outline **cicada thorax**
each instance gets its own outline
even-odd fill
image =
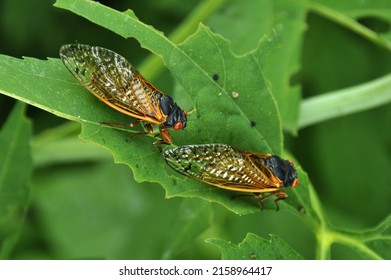
[[[171,97],[157,91],[155,95],[159,103],[159,107],[163,116],[162,121],[160,125],[160,133],[163,139],[166,143],[171,144],[172,142],[169,132],[166,127],[172,128],[175,130],[180,130],[186,127],[187,121],[187,111],[181,109],[174,101]]]
[[[278,201],[289,197],[282,189],[282,187],[297,186],[297,174],[293,165],[290,161],[284,160],[274,155],[256,153],[238,150],[223,144],[203,144],[201,145],[192,145],[179,147],[165,151],[163,155],[168,165],[178,172],[182,174],[214,186],[235,191],[258,194],[269,193],[271,194],[260,198],[259,202],[262,207],[265,200],[274,195],[277,197],[275,201],[278,209]]]
[[[64,45],[60,50],[60,55],[65,65],[68,69],[78,80],[83,85],[91,92],[102,101],[111,107],[120,112],[138,119],[138,121],[132,123],[131,127],[141,121],[145,121],[149,124],[147,128],[149,132],[153,131],[150,125],[155,124],[160,125],[160,132],[164,142],[171,144],[172,142],[169,132],[166,128],[171,127],[177,130],[184,128],[186,125],[186,111],[181,110],[177,104],[168,96],[162,93],[150,83],[124,58],[118,54],[107,49],[98,47],[78,44]],[[114,125],[126,125],[124,124],[119,124],[107,123]]]

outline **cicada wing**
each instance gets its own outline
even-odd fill
[[[261,172],[243,152],[234,149],[228,145],[218,144],[205,144],[203,145],[192,145],[180,147],[165,151],[164,156],[166,161],[173,169],[182,174],[204,182],[210,184],[223,188],[246,192],[268,192],[277,190],[278,188],[265,174]]]
[[[155,96],[156,89],[149,86],[149,83],[144,82],[144,78],[139,73],[127,60],[118,54],[107,49],[99,47],[77,44],[64,45],[60,50],[60,56],[63,62],[68,69],[78,80],[82,84],[97,97],[104,102],[115,109],[123,113],[155,123],[161,123],[162,115],[158,102]]]

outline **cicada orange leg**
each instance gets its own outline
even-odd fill
[[[239,198],[254,197],[258,199],[258,203],[262,211],[264,208],[264,201],[275,195],[277,197],[274,201],[276,205],[276,211],[279,211],[279,208],[278,201],[282,200],[287,198],[289,196],[283,191],[276,191],[278,192],[273,192],[265,196],[262,196],[262,193],[244,194],[238,194],[233,196],[233,199]]]
[[[278,196],[277,197],[274,201],[276,205],[276,211],[280,211],[279,210],[278,200],[279,201],[287,198],[288,196],[285,192],[280,190],[280,191],[273,193],[271,193],[266,196],[261,198],[258,202],[261,208],[263,209],[263,202],[274,195]]]
[[[156,145],[167,144],[172,144],[172,140],[169,132],[162,124],[160,127],[160,132],[161,137],[164,139],[156,141],[152,144]],[[155,137],[160,134],[154,132],[153,129],[152,124],[148,123],[144,125],[147,130],[146,132],[135,132],[131,135],[130,139],[137,136],[145,135],[149,134],[153,134],[154,138]],[[134,127],[143,121],[141,120],[137,120],[130,123],[131,124],[118,123],[106,122],[102,122],[101,124],[109,126],[118,127]]]

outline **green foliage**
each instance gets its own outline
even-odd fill
[[[289,198],[281,203],[281,211],[275,212],[273,201],[267,201],[265,211],[260,212],[255,199],[233,199],[231,192],[193,181],[174,172],[166,166],[151,136],[129,138],[130,133],[142,128],[122,129],[103,126],[100,122],[129,123],[131,119],[109,108],[86,91],[70,74],[59,59],[40,60],[33,58],[20,59],[0,54],[0,92],[58,116],[81,124],[81,138],[89,143],[82,143],[74,138],[80,130],[77,123],[53,126],[41,118],[32,116],[44,131],[35,134],[32,143],[33,164],[28,160],[21,162],[20,157],[30,158],[27,144],[31,133],[20,105],[16,106],[1,132],[1,151],[0,189],[1,213],[27,207],[27,186],[32,186],[33,193],[28,210],[42,222],[21,219],[20,212],[5,221],[6,230],[2,233],[2,258],[99,258],[118,259],[217,258],[221,255],[212,244],[216,245],[224,259],[322,259],[335,258],[390,259],[390,197],[386,183],[390,175],[381,168],[390,164],[390,158],[384,155],[384,145],[371,145],[372,153],[367,155],[364,145],[373,140],[368,137],[361,145],[358,140],[345,155],[337,142],[329,141],[328,132],[334,134],[334,128],[319,129],[336,121],[337,132],[349,117],[342,118],[345,114],[366,110],[389,102],[389,76],[370,81],[389,72],[389,67],[377,68],[366,75],[353,70],[350,61],[351,76],[327,72],[333,59],[323,60],[318,53],[316,35],[311,35],[313,26],[317,26],[327,34],[330,23],[318,23],[325,18],[361,36],[367,43],[381,46],[385,50],[377,50],[385,59],[389,59],[389,30],[382,36],[354,20],[364,18],[369,10],[384,21],[382,2],[356,8],[352,2],[341,6],[339,1],[320,3],[284,0],[272,1],[204,1],[191,11],[192,5],[188,3],[189,16],[168,36],[138,19],[139,11],[120,12],[89,0],[58,0],[55,6],[72,12],[125,38],[135,38],[142,47],[157,55],[146,59],[139,69],[145,76],[160,78],[154,84],[165,89],[174,89],[172,95],[181,107],[191,112],[186,129],[172,134],[175,145],[210,143],[225,143],[241,149],[281,155],[285,158],[294,158],[284,147],[283,128],[293,134],[299,133],[298,141],[288,141],[297,160],[300,184],[295,190],[288,189]],[[371,170],[367,175],[369,184],[359,185],[363,181],[357,173],[356,164]],[[384,130],[376,134],[376,127],[366,129],[380,142],[390,139]],[[162,60],[176,82],[173,87],[168,81],[157,58]],[[109,154],[91,142],[107,149],[117,162],[129,166],[133,174],[124,166],[112,165]],[[178,197],[183,199],[163,200],[159,188],[152,188],[152,182],[163,186],[167,198]],[[330,49],[342,31],[330,28]],[[307,130],[300,130],[305,126],[315,124],[319,132],[306,136]],[[388,125],[390,116],[385,110],[378,124]],[[374,197],[373,210],[363,206],[369,197]],[[301,95],[307,96],[339,89],[337,91],[301,100]],[[126,57],[129,41],[124,41],[124,52],[110,48]],[[15,177],[15,165],[21,166],[24,175]],[[309,29],[305,38],[306,18],[309,14]],[[350,125],[347,134],[359,130]],[[20,234],[27,247],[17,242]],[[43,242],[48,249],[44,251],[38,249]],[[35,167],[31,184],[29,173]],[[323,142],[313,139],[321,134]],[[333,139],[347,136],[342,132]],[[316,184],[316,191],[306,173]],[[345,168],[347,159],[352,168]],[[91,44],[83,38],[78,42]],[[225,208],[218,207],[211,202],[216,202]],[[14,149],[3,149],[10,144]],[[375,186],[378,196],[371,191]],[[348,55],[334,59],[347,59]],[[307,174],[300,166],[306,166]],[[159,18],[158,13],[150,18]],[[270,240],[259,236],[270,236]],[[25,250],[35,246],[36,250]]]
[[[0,159],[0,229],[0,234],[2,241],[0,249],[0,255],[2,259],[9,258],[11,252],[16,243],[20,233],[20,228],[23,221],[28,200],[28,188],[27,183],[30,179],[30,175],[32,167],[29,145],[29,141],[31,136],[31,122],[25,118],[24,114],[25,104],[18,103],[10,115],[0,132]]]
[[[237,260],[243,260],[254,259],[263,260],[267,259],[280,260],[286,260],[303,259],[303,257],[301,256],[286,244],[282,239],[277,236],[273,235],[270,236],[270,240],[264,239],[260,237],[253,234],[248,234],[245,238],[240,244],[236,245],[226,241],[219,239],[210,239],[206,241],[219,247],[222,253],[222,259]]]

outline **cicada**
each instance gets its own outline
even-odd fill
[[[288,198],[287,193],[281,188],[286,187],[291,187],[295,188],[298,184],[298,179],[296,169],[291,161],[282,159],[279,156],[238,150],[227,145],[223,144],[201,144],[199,145],[189,145],[167,150],[163,154],[165,160],[169,166],[181,174],[220,188],[241,192],[252,193],[258,197],[260,196],[259,204],[263,209],[263,202],[274,195],[276,196],[275,203],[279,210],[278,201]],[[265,193],[270,193],[265,196],[261,195]]]
[[[69,44],[61,47],[60,52],[60,57],[67,68],[79,82],[98,98],[109,106],[122,113],[138,119],[128,125],[132,127],[144,120],[147,124],[147,129],[149,133],[153,133],[152,124],[159,125],[160,135],[165,143],[171,144],[172,140],[169,132],[166,128],[172,128],[175,130],[180,130],[186,127],[187,117],[187,111],[181,109],[174,101],[171,97],[162,93],[149,82],[124,58],[120,55],[110,50],[101,47],[78,44]]]

